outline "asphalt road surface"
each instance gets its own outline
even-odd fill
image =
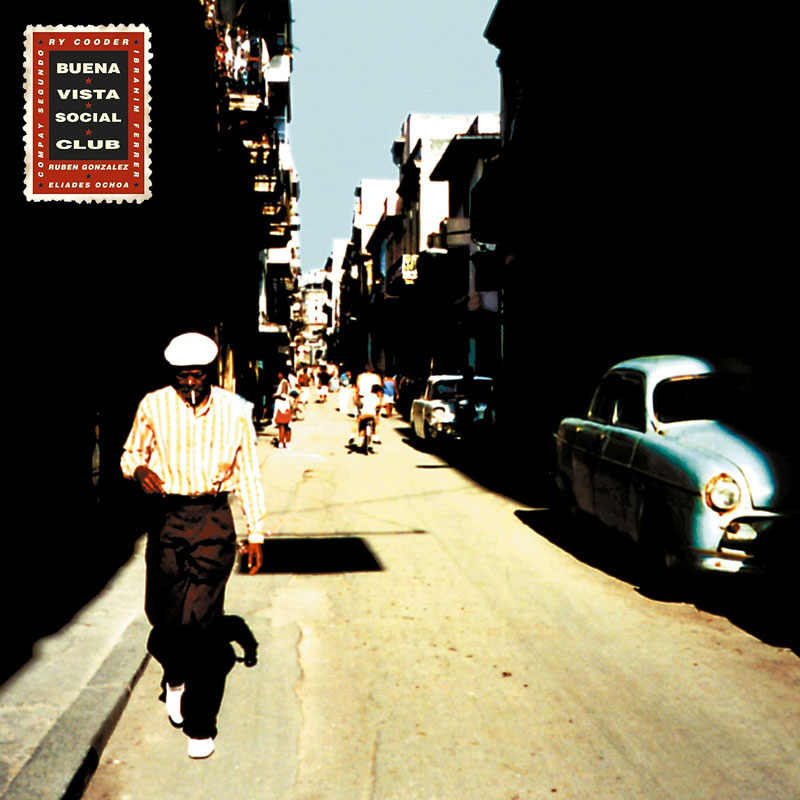
[[[800,796],[800,659],[786,644],[783,624],[747,616],[748,601],[704,602],[649,597],[638,588],[635,566],[621,543],[479,484],[441,458],[410,445],[405,420],[384,420],[376,455],[349,453],[345,446],[353,422],[329,404],[310,406],[305,420],[295,424],[291,449],[274,450],[267,435],[259,445],[275,538],[265,545],[265,569],[256,577],[235,573],[228,588],[227,612],[243,616],[260,642],[259,663],[250,670],[238,664],[228,677],[214,756],[201,762],[187,759],[185,735],[170,726],[158,700],[160,669],[150,661],[84,795],[91,800],[175,800],[205,798],[264,800],[519,800],[544,797],[631,800],[798,800]],[[479,464],[483,474],[496,475],[492,461]]]

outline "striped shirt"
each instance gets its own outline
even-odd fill
[[[189,406],[171,385],[145,395],[140,403],[130,432],[125,443],[121,463],[123,475],[132,479],[137,466],[146,466],[162,478],[164,493],[169,494],[193,496],[223,492],[235,492],[240,500],[251,541],[261,541],[265,528],[266,509],[256,449],[256,436],[248,406],[239,396],[213,385],[208,401],[197,410]]]

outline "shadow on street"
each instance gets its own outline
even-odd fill
[[[551,506],[554,498],[547,475],[548,465],[544,460],[533,457],[531,448],[518,446],[520,442],[510,441],[499,433],[495,438],[472,442],[431,442],[418,440],[412,435],[411,428],[406,426],[395,429],[407,445],[420,452],[426,452],[442,459],[446,463],[439,465],[420,465],[419,469],[455,468],[470,479],[491,491],[502,495],[522,504],[532,506]]]
[[[136,542],[145,530],[142,518],[137,514],[135,501],[127,494],[118,500],[126,510],[126,514],[110,514],[103,512],[97,504],[73,502],[71,508],[72,515],[50,519],[38,529],[36,537],[16,544],[21,551],[14,553],[15,544],[7,545],[4,550],[6,573],[2,589],[2,608],[3,630],[0,646],[2,657],[0,684],[4,683],[34,657],[36,641],[59,631],[83,608],[101,593],[118,571],[132,556]]]
[[[317,538],[269,539],[263,543],[263,565],[259,572],[265,574],[327,574],[381,571],[383,567],[363,539],[352,537],[327,537]],[[240,560],[240,572],[248,572],[246,555]]]
[[[797,590],[786,575],[774,580],[711,574],[686,577],[667,588],[651,589],[644,578],[637,547],[628,537],[585,517],[571,515],[560,511],[556,489],[550,477],[547,454],[535,458],[530,454],[536,450],[503,437],[475,446],[464,446],[459,443],[432,444],[413,438],[410,427],[397,428],[408,446],[441,458],[444,463],[424,468],[454,468],[485,488],[536,510],[518,510],[515,515],[533,530],[584,563],[628,584],[643,596],[663,602],[685,602],[714,615],[726,617],[736,626],[772,646],[788,648],[800,656],[800,633],[796,610],[800,604]]]
[[[729,619],[734,625],[772,646],[789,648],[800,657],[797,615],[798,602],[797,589],[791,586],[789,580],[764,580],[748,576],[741,577],[711,574],[688,577],[675,585],[666,593],[654,594],[645,588],[637,548],[629,538],[592,520],[546,509],[531,511],[521,510],[514,513],[520,520],[534,531],[587,565],[629,584],[642,595],[663,602],[689,602],[699,610]]]

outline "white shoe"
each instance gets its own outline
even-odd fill
[[[184,720],[182,715],[181,706],[182,697],[186,686],[182,684],[174,688],[168,684],[166,686],[166,705],[168,714],[171,722],[175,725],[182,725]]]
[[[213,738],[201,739],[189,738],[187,751],[190,758],[199,759],[206,758],[213,754],[215,747]]]

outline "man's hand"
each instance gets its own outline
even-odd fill
[[[261,543],[252,542],[248,542],[246,550],[247,554],[248,575],[254,575],[258,573],[263,563],[263,555]]]
[[[157,494],[164,495],[163,486],[163,481],[156,473],[145,466],[141,464],[134,472],[134,477],[139,483],[142,489],[149,494]]]

